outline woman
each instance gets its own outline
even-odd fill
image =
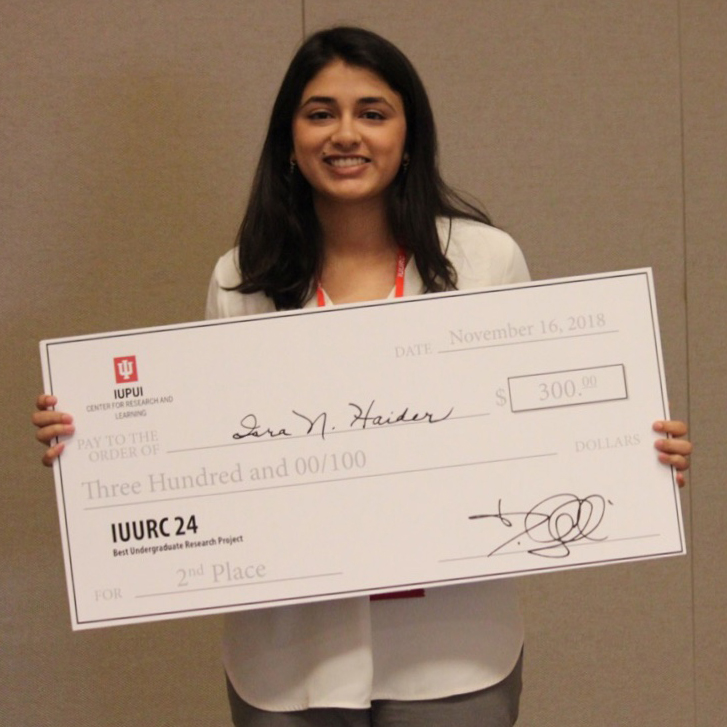
[[[527,281],[529,272],[519,248],[508,235],[490,226],[487,216],[458,197],[442,181],[437,168],[435,127],[426,93],[413,67],[398,49],[374,33],[354,28],[336,28],[311,35],[295,56],[278,93],[237,247],[218,261],[209,289],[206,316],[214,318]],[[522,627],[512,582],[489,582],[443,588],[382,599],[359,598],[231,614],[226,620],[224,658],[234,723],[239,725],[513,725],[517,717],[521,671]],[[62,452],[63,444],[49,445],[54,437],[74,433],[71,416],[50,410],[56,399],[41,395],[34,418],[38,439],[49,446],[42,459],[49,465]],[[688,469],[689,442],[672,438],[687,433],[683,423],[668,421],[653,425],[666,436],[657,442],[660,460],[682,471]]]

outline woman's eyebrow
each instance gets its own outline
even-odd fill
[[[357,103],[363,105],[381,103],[391,107],[391,103],[384,97],[363,97],[358,99]]]
[[[336,100],[332,97],[324,96],[312,96],[308,98],[308,99],[301,103],[301,107],[314,103],[327,104],[334,104]]]

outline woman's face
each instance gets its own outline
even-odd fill
[[[402,164],[407,131],[404,106],[401,97],[381,77],[367,69],[348,65],[340,60],[335,60],[323,68],[305,87],[293,121],[293,160],[312,187],[316,197],[329,201],[350,202],[384,198],[385,191],[393,181]]]

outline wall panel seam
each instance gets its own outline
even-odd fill
[[[682,0],[676,0],[677,26],[677,52],[679,75],[678,81],[679,101],[681,170],[682,216],[682,251],[683,283],[686,366],[687,385],[686,390],[686,410],[687,420],[691,420],[691,373],[690,360],[691,356],[689,304],[689,269],[687,263],[688,245],[686,163],[685,114],[684,93],[684,55],[683,35],[684,29]],[[689,513],[690,553],[691,621],[691,668],[693,724],[698,726],[698,714],[696,648],[696,632],[695,573],[693,547],[694,519],[690,488],[688,496],[690,501]]]

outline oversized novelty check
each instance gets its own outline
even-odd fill
[[[679,554],[685,550],[678,492],[672,472],[657,462],[651,422],[669,416],[651,271],[635,270],[498,288],[45,341],[40,344],[46,390],[58,396],[59,408],[75,415],[76,431],[54,469],[73,627],[79,629],[444,585],[505,576]]]

